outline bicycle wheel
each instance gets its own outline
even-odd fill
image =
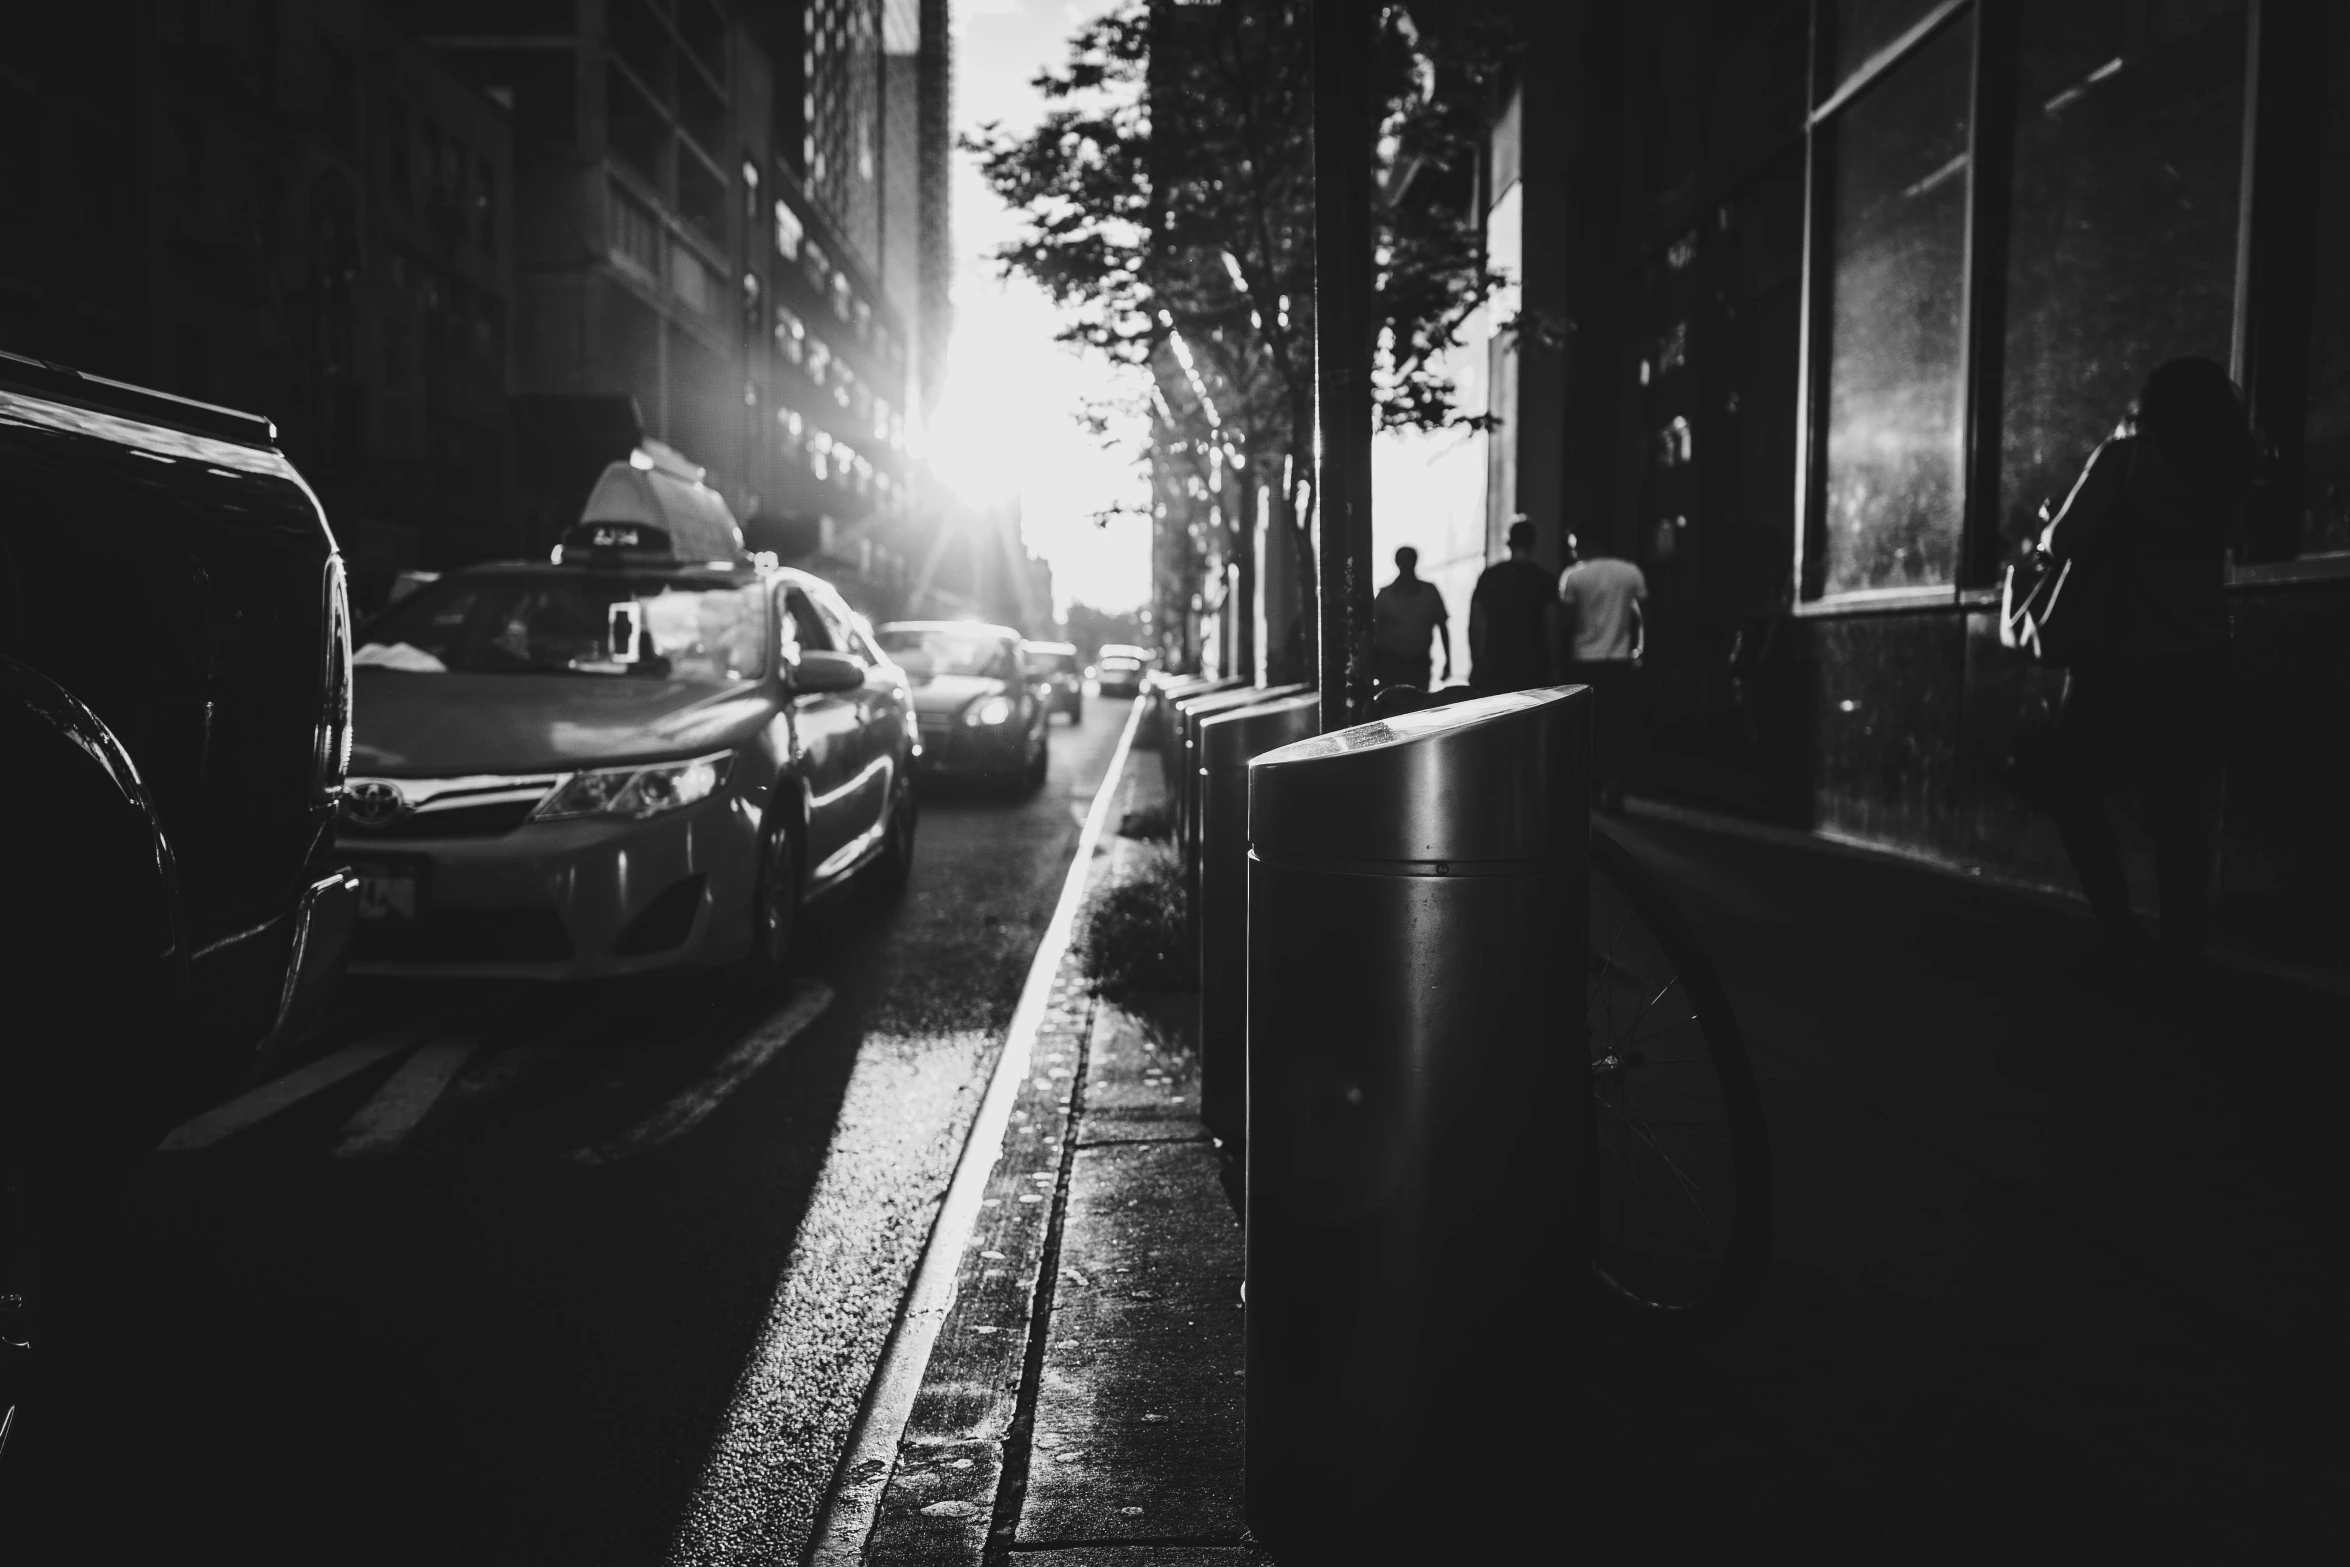
[[[1770,1178],[1766,1128],[1752,1070],[1722,987],[1687,926],[1647,872],[1615,838],[1593,831],[1588,997],[1594,1096],[1593,1269],[1600,1296],[1613,1316],[1646,1330],[1699,1335],[1724,1327],[1750,1302],[1761,1281],[1769,1250]]]

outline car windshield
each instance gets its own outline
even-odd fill
[[[944,628],[884,627],[879,632],[880,644],[893,660],[912,674],[923,676],[976,676],[1014,680],[1018,672],[1013,648],[1000,637],[962,632]]]
[[[363,629],[356,665],[406,673],[536,673],[671,679],[703,683],[733,682],[761,674],[768,637],[764,587],[738,578],[590,573],[471,573],[443,578],[395,605]]]

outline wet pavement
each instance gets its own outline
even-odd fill
[[[911,889],[898,902],[858,890],[812,908],[789,986],[759,997],[709,977],[550,988],[377,980],[350,983],[307,1059],[190,1121],[136,1178],[108,1366],[89,1398],[83,1486],[50,1492],[50,1519],[11,1521],[57,1560],[220,1555],[247,1562],[709,1562],[793,1560],[805,1542],[978,1102],[1128,704],[1095,701],[1081,728],[1054,727],[1048,784],[1026,798],[969,789],[927,795]]]

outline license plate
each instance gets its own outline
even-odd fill
[[[408,921],[416,919],[423,910],[425,882],[423,862],[414,860],[359,860],[352,866],[359,880],[357,917],[367,921]]]

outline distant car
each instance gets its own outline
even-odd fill
[[[300,1035],[335,976],[356,892],[335,856],[330,832],[350,738],[351,658],[344,566],[318,502],[262,418],[1,353],[0,360],[0,853],[12,918],[0,958],[9,1025],[0,1032],[0,1493],[9,1490],[5,1466],[43,1439],[35,1360],[55,1340],[77,1262],[89,1260],[122,1175],[176,1116]]]
[[[337,839],[360,876],[361,904],[351,961],[359,971],[567,979],[738,964],[755,979],[780,968],[805,904],[868,868],[894,887],[910,873],[917,821],[910,774],[915,744],[905,680],[827,583],[801,572],[677,556],[667,529],[595,522],[574,527],[556,562],[468,567],[422,587],[361,628],[355,762]]]
[[[876,633],[882,647],[907,674],[921,740],[921,766],[926,774],[981,775],[1033,789],[1043,784],[1049,763],[1047,688],[1029,672],[1021,656],[1022,637],[1013,629],[973,622],[903,621],[883,624]]]
[[[1153,661],[1147,650],[1136,646],[1119,644],[1104,644],[1099,650],[1095,664],[1097,687],[1101,695],[1132,698],[1139,695]]]
[[[1075,645],[1063,642],[1032,641],[1024,644],[1023,653],[1033,670],[1049,687],[1048,705],[1051,711],[1066,713],[1073,724],[1083,721],[1084,674]]]

